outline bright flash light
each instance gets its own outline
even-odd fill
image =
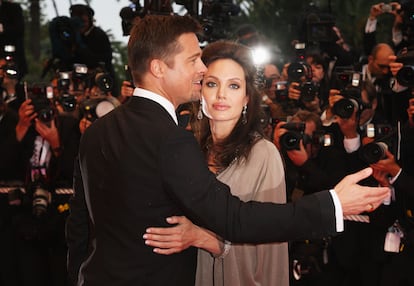
[[[253,61],[255,65],[262,65],[270,61],[270,53],[268,49],[262,46],[259,46],[252,49],[252,55]]]

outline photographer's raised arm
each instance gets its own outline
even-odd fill
[[[30,99],[25,100],[20,107],[18,112],[19,118],[18,124],[16,126],[16,138],[20,143],[26,134],[32,123],[32,120],[37,117],[37,113],[34,112],[34,107],[31,103]]]

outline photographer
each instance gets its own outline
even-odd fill
[[[0,96],[0,184],[0,189],[14,187],[18,187],[23,179],[22,168],[20,161],[20,149],[15,134],[15,128],[18,119],[17,115],[14,111],[9,109],[1,94]],[[0,285],[15,285],[17,277],[17,273],[16,268],[17,264],[13,232],[12,231],[12,220],[16,208],[14,204],[18,204],[18,198],[12,198],[12,191],[8,190],[8,192],[0,191],[0,254]]]
[[[64,228],[67,212],[58,207],[64,203],[64,199],[55,194],[55,189],[61,187],[68,188],[72,186],[73,169],[74,159],[77,153],[79,138],[79,133],[76,119],[70,116],[62,116],[57,113],[52,99],[47,98],[45,87],[30,87],[28,94],[29,99],[23,102],[19,110],[19,120],[16,127],[16,138],[20,143],[23,159],[26,166],[26,193],[19,214],[14,220],[16,240],[18,250],[19,269],[24,269],[24,273],[20,273],[22,285],[66,285],[66,246],[64,238]]]
[[[14,3],[10,1],[0,0],[0,47],[4,48],[3,47],[7,45],[11,45],[15,48],[14,55],[14,60],[20,72],[19,75],[20,80],[27,72],[27,67],[24,44],[24,26],[25,26],[23,13],[22,9],[18,3]]]
[[[49,25],[50,38],[52,43],[53,57],[59,59],[61,70],[70,70],[74,63],[85,64],[89,69],[104,68],[115,80],[115,74],[112,62],[112,49],[111,44],[107,35],[102,29],[94,25],[94,11],[89,5],[75,4],[70,7],[70,18],[64,16],[54,18]],[[115,83],[112,90],[113,95],[118,95],[119,91],[119,86]]]
[[[288,98],[297,101],[297,104],[303,109],[313,112],[317,114],[321,114],[321,110],[327,103],[329,87],[328,69],[327,62],[320,54],[308,54],[306,57],[306,64],[310,65],[311,73],[311,78],[300,82],[294,81],[290,84],[288,92]]]
[[[403,234],[401,241],[397,240],[399,251],[396,253],[391,253],[387,264],[385,265],[380,286],[393,284],[398,285],[413,285],[414,280],[411,274],[411,270],[410,266],[414,264],[414,220],[412,214],[414,210],[414,194],[412,186],[414,185],[414,170],[413,166],[414,154],[412,147],[414,143],[414,126],[412,122],[414,114],[414,99],[410,99],[410,104],[407,110],[409,120],[402,130],[401,135],[401,159],[397,161],[394,155],[390,151],[385,151],[386,157],[370,166],[374,169],[373,175],[381,186],[388,186],[394,189],[393,202],[397,209],[397,218]]]
[[[401,8],[401,4],[397,2],[383,3],[378,3],[371,6],[369,16],[366,23],[364,30],[363,36],[363,43],[365,55],[369,55],[374,47],[377,43],[377,29],[378,19],[384,15],[392,15],[394,19],[393,22],[392,33],[391,37],[393,45],[398,50],[399,50],[398,46],[402,43],[402,32],[400,26],[402,22],[402,18],[400,14]]]
[[[20,72],[15,62],[3,53],[0,59],[0,92],[8,106],[8,108],[12,109],[17,112],[20,106],[24,100],[24,90],[23,85],[19,82]]]

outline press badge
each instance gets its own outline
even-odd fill
[[[397,221],[389,228],[385,238],[384,249],[384,251],[389,252],[399,253],[400,251],[401,238],[403,238],[403,232],[400,227],[398,221]]]

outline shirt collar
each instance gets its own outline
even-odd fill
[[[145,98],[156,102],[162,106],[170,115],[178,126],[178,122],[174,106],[170,101],[160,95],[145,89],[139,88],[135,88],[134,93],[133,91],[133,96],[137,96]]]

